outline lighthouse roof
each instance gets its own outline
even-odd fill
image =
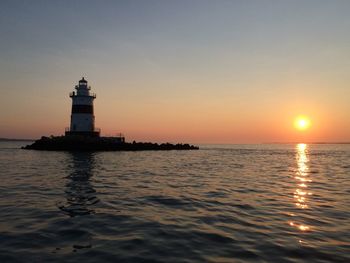
[[[79,82],[79,83],[84,82],[82,83],[87,83],[87,82],[84,78],[83,76],[82,78]]]

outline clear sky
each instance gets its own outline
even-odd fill
[[[68,95],[83,75],[97,94],[95,105],[96,126],[101,128],[103,134],[111,135],[117,132],[125,133],[127,140],[159,141],[202,143],[246,143],[300,141],[350,141],[350,1],[306,0],[207,1],[203,0],[173,1],[27,1],[1,0],[0,5],[0,137],[25,138],[38,138],[43,135],[62,135],[70,120],[71,100]],[[312,126],[304,131],[298,131],[293,126],[294,119],[301,114],[308,116]]]

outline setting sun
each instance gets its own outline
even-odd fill
[[[305,130],[309,128],[310,126],[310,121],[307,117],[303,116],[298,116],[300,117],[297,117],[294,123],[295,127],[299,130]]]

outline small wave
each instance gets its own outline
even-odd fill
[[[150,196],[143,198],[149,202],[160,204],[165,206],[169,206],[173,208],[185,206],[190,205],[190,203],[186,201],[180,199],[168,197],[162,196]]]

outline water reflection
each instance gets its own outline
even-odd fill
[[[309,162],[308,151],[308,145],[302,143],[296,145],[296,157],[297,167],[294,178],[296,179],[297,186],[294,192],[294,202],[296,207],[302,210],[309,208],[308,199],[312,194],[308,189],[309,185],[312,181],[310,177],[308,162]],[[288,223],[290,226],[298,228],[301,231],[306,231],[310,230],[310,227],[302,223],[292,221]]]
[[[297,166],[298,168],[296,172],[295,178],[297,181],[297,188],[294,193],[294,197],[296,206],[302,209],[308,208],[307,198],[307,196],[312,194],[308,190],[308,183],[312,182],[312,181],[309,177],[309,172],[308,161],[309,163],[308,154],[308,146],[305,144],[297,144],[296,149],[297,151],[296,156]]]
[[[66,193],[66,202],[58,205],[59,209],[60,209],[71,217],[85,215],[89,214],[94,213],[93,205],[99,202],[99,200],[96,196],[96,192],[91,184],[91,179],[93,175],[93,171],[95,162],[93,153],[83,152],[75,153],[67,153],[71,155],[71,163],[69,167],[71,171],[67,177],[68,181],[67,181],[65,193]]]

